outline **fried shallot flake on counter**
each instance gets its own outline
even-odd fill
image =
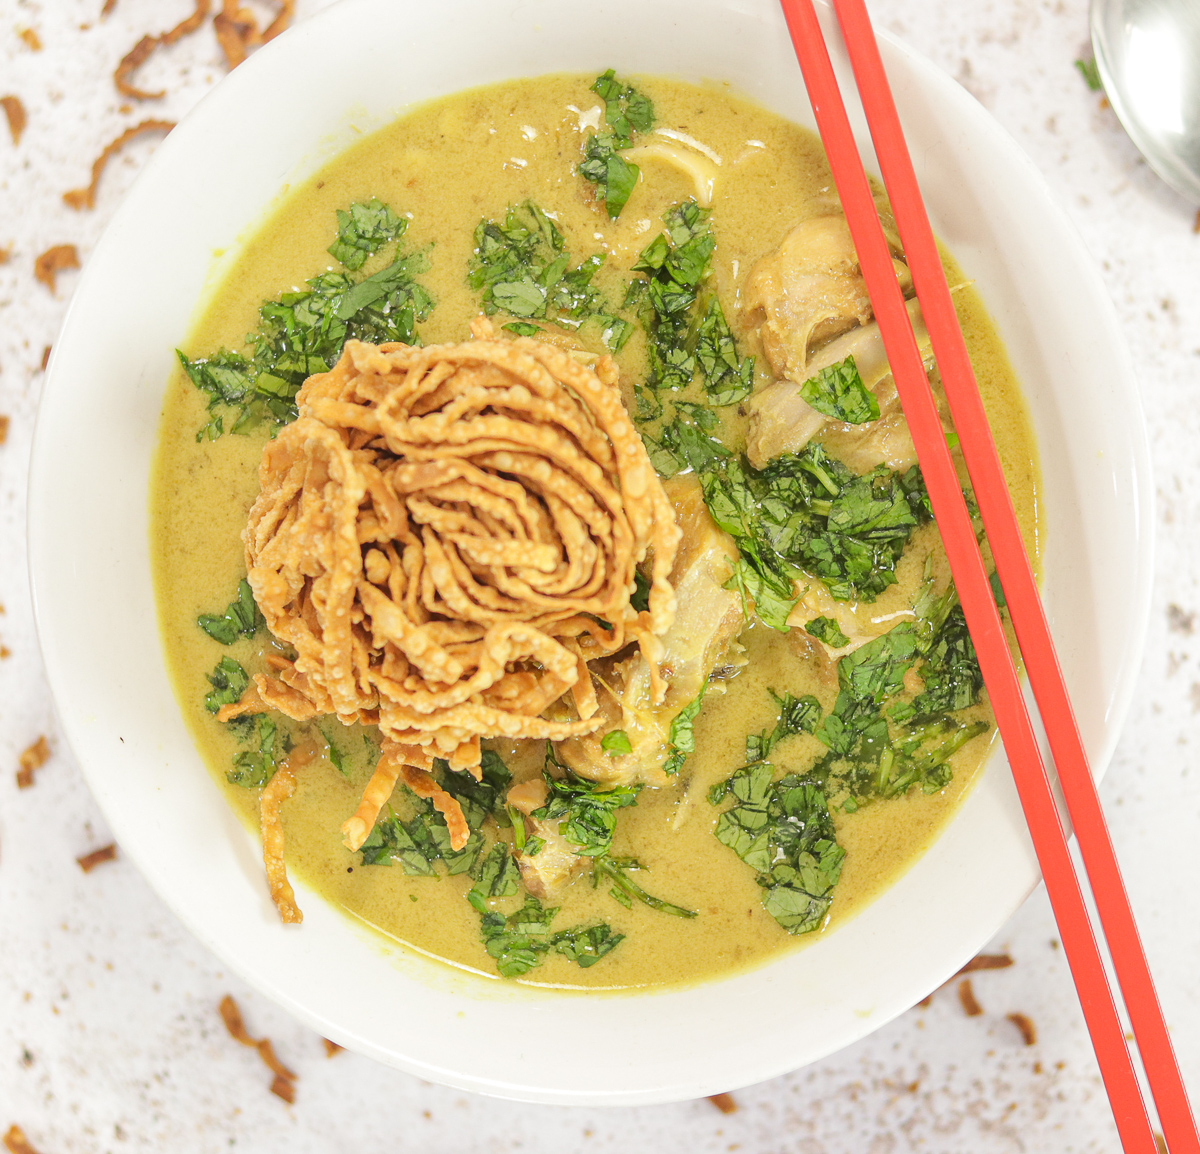
[[[56,290],[57,274],[65,269],[78,269],[80,265],[76,247],[72,243],[53,246],[38,256],[35,260],[34,274],[36,279],[47,286],[53,294]]]
[[[117,846],[112,843],[75,859],[84,873],[89,873],[99,865],[117,858]]]
[[[157,131],[168,133],[174,128],[176,122],[161,120],[149,119],[127,129],[107,145],[103,149],[93,164],[90,183],[86,187],[67,191],[63,195],[64,202],[78,211],[94,208],[97,186],[110,157],[131,140],[145,133]]]
[[[199,28],[206,18],[210,8],[211,0],[196,0],[194,11],[176,26],[158,35],[146,35],[123,57],[114,73],[114,81],[117,89],[124,95],[137,100],[158,99],[166,95],[165,91],[151,92],[140,89],[130,82],[129,77],[146,59],[156,47],[169,45]]]
[[[241,1044],[257,1049],[260,1057],[275,1076],[270,1088],[272,1092],[289,1103],[294,1102],[297,1074],[281,1062],[275,1054],[271,1041],[267,1037],[257,1040],[251,1037],[245,1026],[240,1009],[231,995],[226,995],[219,1005],[219,1013],[230,1035]]]
[[[295,0],[280,0],[280,10],[268,26],[260,34],[255,14],[248,8],[239,6],[237,0],[223,0],[222,8],[214,18],[214,28],[220,45],[232,70],[244,61],[249,51],[269,41],[289,27],[294,16]]]
[[[264,448],[258,496],[244,535],[249,583],[272,634],[295,650],[294,660],[275,656],[244,697],[218,717],[272,708],[300,722],[334,712],[344,724],[378,724],[385,751],[358,813],[343,827],[348,848],[359,848],[398,778],[445,813],[455,849],[469,836],[456,802],[432,782],[432,757],[445,757],[451,769],[480,774],[481,737],[560,739],[590,732],[602,723],[587,662],[637,643],[650,664],[661,659],[660,639],[675,617],[675,597],[669,578],[680,534],[673,509],[620,398],[615,364],[605,356],[592,371],[561,350],[531,339],[502,340],[488,321],[476,321],[473,342],[422,348],[349,342],[333,370],[309,378],[297,397],[300,416]],[[631,605],[636,565],[650,558],[649,607],[638,613]]]
[[[12,1124],[3,1136],[2,1141],[9,1154],[38,1154],[37,1150],[30,1144],[22,1128],[16,1124]]]
[[[20,768],[16,775],[18,788],[27,788],[33,785],[35,771],[39,769],[49,760],[51,752],[45,735],[40,735],[35,742],[28,747],[20,754],[19,761]]]
[[[18,145],[27,123],[26,111],[21,100],[15,95],[0,96],[0,105],[3,109],[14,146]]]

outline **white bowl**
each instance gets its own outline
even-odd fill
[[[121,846],[190,929],[236,972],[329,1038],[425,1078],[484,1093],[538,1102],[628,1104],[696,1097],[766,1079],[821,1057],[889,1021],[947,978],[1001,926],[1037,882],[1037,869],[1004,758],[997,755],[953,823],[918,864],[864,913],[812,946],[752,972],[686,990],[634,996],[581,996],[532,991],[459,974],[418,956],[391,951],[312,895],[299,894],[308,917],[300,930],[282,927],[266,895],[258,846],[231,814],[193,748],[166,675],[154,614],[148,550],[147,487],[163,392],[176,347],[226,263],[215,256],[251,233],[288,185],[308,175],[366,130],[381,126],[413,102],[483,83],[553,71],[652,73],[721,80],[792,120],[812,126],[805,92],[778,7],[769,0],[451,0],[425,5],[349,0],[299,25],[238,69],[168,136],[116,215],[85,269],[51,360],[36,432],[31,480],[30,561],[42,650],[66,734]],[[1094,767],[1107,764],[1131,695],[1149,611],[1152,487],[1141,414],[1114,315],[1086,252],[1028,160],[970,95],[910,51],[884,37],[883,52],[936,230],[977,285],[1005,340],[1033,413],[1043,469],[1047,609]]]

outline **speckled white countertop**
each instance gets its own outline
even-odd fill
[[[188,0],[123,0],[101,21],[101,0],[0,0],[0,93],[20,96],[30,121],[17,148],[0,121],[0,248],[12,253],[0,270],[0,413],[11,419],[0,462],[0,645],[11,654],[0,660],[0,1135],[17,1122],[40,1154],[242,1150],[309,1154],[373,1150],[749,1152],[753,1154],[989,1154],[1116,1151],[1115,1133],[1044,893],[1038,892],[992,943],[1017,961],[1011,969],[976,975],[973,986],[985,1013],[968,1019],[950,989],[844,1052],[787,1077],[737,1092],[738,1112],[723,1116],[709,1102],[604,1110],[524,1106],[476,1098],[418,1081],[345,1051],[327,1059],[320,1039],[220,968],[121,857],[84,874],[74,859],[111,841],[72,755],[60,744],[35,640],[25,568],[25,488],[44,351],[54,340],[77,274],[63,273],[55,296],[33,278],[34,258],[53,244],[74,243],[83,262],[157,138],[138,139],[109,167],[93,212],[74,212],[60,193],[83,184],[98,146],[146,117],[178,119],[225,73],[211,27],[154,56],[140,75],[146,87],[169,87],[166,99],[131,108],[112,87],[111,69],[140,36],[183,17]],[[1158,565],[1149,646],[1129,722],[1102,794],[1192,1097],[1200,1099],[1200,913],[1194,878],[1200,870],[1200,780],[1190,770],[1200,731],[1200,587],[1200,452],[1200,237],[1193,232],[1194,209],[1156,180],[1072,65],[1087,49],[1086,0],[873,0],[876,21],[940,65],[982,101],[1029,153],[1099,262],[1138,367],[1157,474]],[[294,1106],[272,1095],[257,1055],[231,1041],[215,1011],[225,992],[238,998],[252,1034],[267,1034],[299,1078]],[[16,789],[17,755],[43,733],[54,753],[31,789]],[[1006,1014],[1026,1013],[1037,1027],[1037,1043],[1027,1047]],[[298,0],[300,20],[329,0]],[[35,52],[19,34],[33,28],[44,47]]]

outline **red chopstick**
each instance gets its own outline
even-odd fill
[[[1046,728],[1052,753],[1111,956],[1169,1149],[1180,1154],[1200,1153],[1200,1139],[1133,916],[1029,560],[1024,550],[998,457],[921,196],[871,24],[862,0],[833,0],[914,281],[1017,636]]]
[[[1155,1154],[1156,1142],[1048,779],[812,1],[781,1],[859,258],[1056,917],[1124,1149],[1137,1154]],[[1200,1145],[862,0],[835,0],[908,259],[1015,627],[1060,772],[1062,783],[1171,1153],[1198,1154]]]

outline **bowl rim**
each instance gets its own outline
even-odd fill
[[[116,430],[108,457],[114,491],[135,492],[145,435],[156,437],[161,379],[145,355],[132,361],[116,344],[130,322],[114,319],[113,288],[133,292],[135,277],[121,249],[165,190],[200,213],[203,190],[187,191],[181,168],[216,123],[234,116],[245,96],[274,85],[288,89],[300,60],[330,69],[338,28],[366,13],[386,13],[388,0],[345,0],[313,16],[264,48],[213,89],[165,140],[115,214],[80,278],[50,359],[33,439],[28,527],[30,576],[37,631],[62,730],[121,846],[176,914],[230,968],[329,1038],[420,1076],[464,1089],[535,1102],[629,1104],[693,1098],[777,1076],[852,1042],[884,1024],[950,976],[1002,925],[1038,882],[1023,828],[1013,828],[1013,802],[1003,757],[993,757],[986,773],[989,805],[1003,797],[1002,829],[983,825],[1001,841],[1014,874],[992,887],[1001,905],[950,934],[932,933],[926,946],[905,945],[924,959],[920,979],[909,978],[899,989],[873,989],[863,1008],[827,1005],[807,990],[809,1022],[831,1031],[825,1041],[792,1045],[776,1040],[757,1056],[735,1047],[732,1055],[714,1054],[711,1035],[684,1029],[673,1050],[679,1066],[654,1077],[650,1055],[627,1061],[609,1082],[577,1083],[553,1070],[569,1053],[510,1055],[511,1069],[493,1061],[472,1068],[441,1051],[401,1050],[371,1029],[362,1002],[345,996],[315,998],[306,984],[327,983],[331,956],[312,940],[288,937],[261,896],[233,899],[184,886],[180,872],[162,864],[160,836],[141,828],[153,806],[131,809],[129,790],[143,788],[204,808],[210,780],[179,790],[177,749],[137,748],[154,766],[138,769],[137,787],[122,772],[117,720],[93,716],[102,694],[82,687],[70,628],[82,629],[79,607],[66,608],[72,583],[87,575],[77,556],[69,561],[58,528],[80,509],[79,492],[72,493],[59,468],[65,442],[82,460],[99,451],[87,445],[92,423],[80,420],[71,395],[90,356],[113,378],[116,365],[138,374],[122,409],[129,434]],[[906,99],[945,105],[985,143],[981,147],[1035,203],[1058,252],[1077,278],[1082,307],[1097,327],[1096,341],[1111,364],[1104,401],[1119,414],[1129,458],[1115,483],[1127,486],[1127,515],[1139,547],[1128,562],[1125,632],[1111,689],[1092,711],[1103,719],[1101,740],[1088,743],[1097,775],[1106,768],[1133,696],[1150,614],[1154,502],[1149,447],[1128,354],[1119,337],[1115,313],[1080,237],[1051,196],[1045,181],[1009,136],[974,99],[929,62],[885,33],[879,34],[903,115]],[[310,896],[305,929],[373,959],[362,964],[372,981],[398,973],[405,990],[415,983],[447,1014],[464,999],[471,1037],[508,1018],[556,1026],[567,1018],[579,1028],[604,1029],[618,1018],[622,1029],[654,1014],[678,1024],[710,1002],[717,987],[739,1015],[812,976],[808,963],[795,964],[823,950],[826,966],[853,963],[846,952],[882,944],[888,932],[903,932],[899,915],[873,920],[861,914],[817,945],[724,980],[636,997],[563,998],[545,990],[487,988],[486,996],[468,978],[384,948]],[[227,837],[220,877],[257,877],[251,840],[229,814],[213,817],[196,837],[175,830],[190,855],[212,853],[215,837]],[[442,8],[445,21],[491,11],[491,20],[563,20],[562,9],[586,7],[551,0],[454,0]],[[751,25],[750,38],[775,35],[783,19],[769,0],[702,0],[709,13]],[[364,120],[346,101],[345,119],[284,168],[276,164],[275,188],[295,182],[333,155],[330,137]],[[963,816],[984,802],[983,783],[920,864],[951,859],[964,839]],[[921,904],[929,920],[945,915],[947,901],[921,895],[916,866],[887,892]],[[128,556],[95,558],[96,571],[108,561],[119,570],[101,579],[110,609],[119,604],[118,579],[142,588]],[[297,958],[290,978],[263,967],[247,949]],[[240,234],[249,237],[275,205],[268,198],[242,216]],[[660,0],[648,21],[694,11],[698,1]],[[221,260],[207,262],[203,283],[211,288],[221,278]],[[78,396],[83,414],[93,415],[100,404],[90,391]],[[635,11],[634,0],[604,0],[603,10]],[[826,32],[834,25],[826,5],[821,5]]]

